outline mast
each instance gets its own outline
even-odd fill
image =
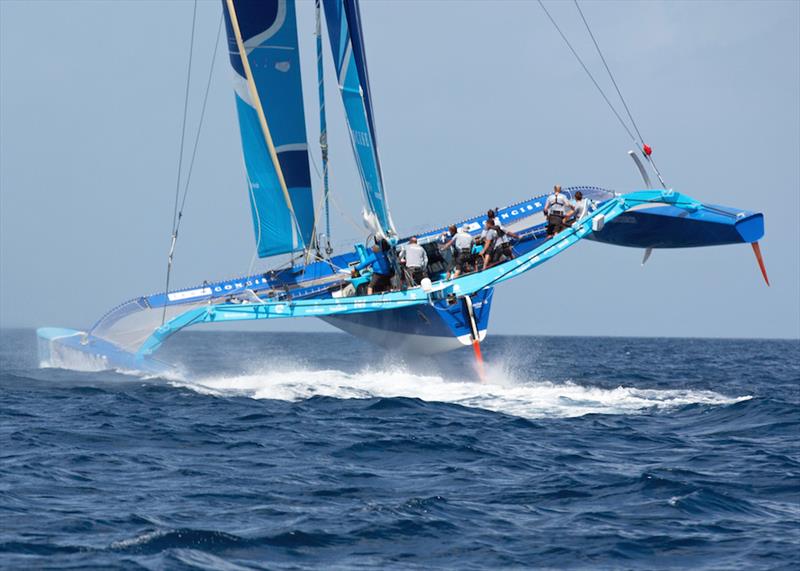
[[[320,117],[320,145],[322,161],[323,175],[323,188],[325,219],[326,245],[325,250],[328,255],[332,254],[331,239],[329,192],[328,149],[324,84],[322,43],[321,12],[320,0],[315,0],[316,22],[316,45],[318,80],[319,113]]]
[[[227,7],[233,31],[244,70],[250,96],[257,114],[265,141],[284,196],[285,201],[299,236],[303,235],[296,216],[283,173],[266,119],[250,66],[241,33],[234,5],[234,0],[226,0]]]

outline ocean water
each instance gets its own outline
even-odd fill
[[[170,341],[162,357],[182,365],[182,372],[166,379],[114,372],[39,368],[33,330],[3,330],[0,348],[0,567],[6,569],[485,569],[510,568],[617,569],[799,569],[800,561],[800,341],[513,337],[491,336],[484,345],[488,380],[477,382],[468,350],[429,360],[388,355],[344,334],[314,334],[187,332]]]

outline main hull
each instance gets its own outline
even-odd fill
[[[471,345],[473,340],[468,315],[460,302],[451,303],[446,300],[424,305],[366,313],[323,317],[322,320],[354,336],[390,350],[425,355],[430,355],[449,351]],[[479,339],[483,340],[487,333],[489,317],[494,289],[486,288],[471,297]]]

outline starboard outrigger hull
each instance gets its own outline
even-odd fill
[[[311,264],[308,279],[294,281],[294,295],[281,295],[275,284],[255,284],[256,276],[236,282],[238,288],[224,282],[133,300],[113,310],[89,331],[39,329],[42,364],[59,364],[53,357],[66,349],[90,356],[93,366],[161,372],[167,367],[152,356],[172,334],[195,324],[316,316],[343,330],[384,346],[429,354],[480,342],[486,334],[494,286],[539,266],[584,238],[633,247],[684,247],[755,242],[763,235],[763,215],[706,204],[670,190],[644,190],[618,196],[598,189],[594,195],[602,199],[591,214],[568,229],[547,240],[541,214],[543,196],[499,211],[499,215],[522,236],[515,248],[517,257],[482,271],[450,279],[437,279],[427,291],[419,287],[369,296],[335,297],[334,292],[349,280],[349,275],[329,267],[327,273]],[[166,305],[168,312],[164,324],[139,331],[133,327],[121,337],[115,329],[144,313],[160,315]],[[432,242],[439,233],[438,229],[422,236]],[[348,254],[332,258],[347,266]],[[481,216],[462,224],[480,226]],[[683,237],[689,223],[692,235]],[[636,222],[624,221],[633,214]]]

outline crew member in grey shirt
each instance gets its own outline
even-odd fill
[[[472,269],[472,259],[473,261],[472,249],[474,241],[473,237],[463,228],[457,230],[456,225],[452,225],[448,228],[452,238],[441,247],[445,250],[455,246],[455,266],[453,269],[452,277],[457,277],[462,273],[469,273]]]
[[[516,233],[506,229],[499,227],[496,220],[494,220],[494,230],[497,236],[492,254],[491,266],[501,261],[513,259],[515,257],[511,243],[511,237],[518,240],[522,237]]]
[[[419,285],[422,279],[426,276],[426,272],[428,263],[428,257],[424,248],[418,244],[417,237],[412,236],[403,250],[401,258],[401,262],[405,264],[406,269],[406,273],[412,285]]]
[[[483,240],[483,248],[480,253],[483,261],[483,269],[490,267],[495,246],[498,239],[498,233],[493,219],[490,218],[485,221],[485,228],[482,234]]]
[[[484,224],[483,228],[480,235],[480,239],[478,243],[482,243],[485,239],[488,227],[485,223],[490,221],[494,223],[495,229],[502,229],[502,224],[493,209],[489,209],[487,213],[487,219]]]

